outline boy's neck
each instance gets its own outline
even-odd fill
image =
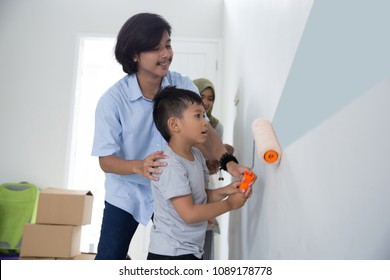
[[[192,145],[181,143],[172,137],[169,143],[168,144],[171,149],[177,154],[182,157],[188,160],[192,161],[194,160],[194,156],[192,152]]]

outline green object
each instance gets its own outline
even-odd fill
[[[18,255],[20,252],[20,248],[25,224],[30,223],[35,223],[36,214],[38,197],[39,197],[39,190],[35,185],[25,182],[19,183],[5,183],[0,185],[0,253],[5,254],[13,254]]]

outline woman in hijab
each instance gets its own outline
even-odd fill
[[[205,110],[212,126],[217,132],[222,139],[223,133],[223,126],[219,121],[219,120],[212,115],[212,111],[215,100],[215,90],[214,86],[210,80],[204,78],[200,78],[193,81],[198,88],[201,95]]]
[[[212,115],[212,111],[215,100],[215,89],[213,83],[209,80],[205,78],[200,78],[193,81],[197,87],[201,95],[205,110],[208,117],[211,125],[217,132],[221,139],[223,138],[223,126],[221,122],[217,118]],[[217,161],[207,161],[207,165],[209,169],[210,174],[215,174],[218,170],[219,166],[219,162]],[[229,153],[233,154],[234,150],[232,146],[228,144],[224,144],[226,149]]]

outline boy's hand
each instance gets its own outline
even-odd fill
[[[243,175],[246,169],[247,171],[248,169],[248,168],[237,163],[233,161],[231,161],[227,163],[227,168],[229,173],[233,176],[243,181],[244,180],[244,176]],[[257,175],[255,174],[254,173],[254,178],[252,182],[248,185],[251,186],[255,183],[257,179]]]
[[[223,195],[226,196],[228,196],[237,193],[243,193],[247,198],[251,197],[252,193],[252,184],[249,185],[248,189],[244,191],[244,190],[240,188],[241,181],[236,181],[224,187],[223,191]]]
[[[242,191],[239,187],[241,183],[240,181],[236,181],[224,187],[223,192],[224,196],[228,196],[235,193],[242,193]]]
[[[240,192],[229,195],[228,198],[226,200],[229,205],[230,210],[234,210],[242,207],[246,202],[248,198],[248,196],[244,193]]]

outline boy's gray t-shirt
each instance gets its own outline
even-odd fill
[[[152,190],[154,198],[154,213],[153,224],[150,237],[149,252],[162,255],[175,256],[189,254],[193,254],[200,259],[203,254],[203,249],[207,225],[207,221],[191,224],[186,224],[181,218],[172,204],[170,199],[174,197],[184,196],[191,193],[194,204],[205,204],[207,201],[206,187],[208,186],[208,172],[205,160],[199,149],[191,148],[196,160],[190,161],[177,155],[168,145],[163,153],[169,156],[165,161],[169,164],[163,170],[159,177],[159,181],[152,181]]]

